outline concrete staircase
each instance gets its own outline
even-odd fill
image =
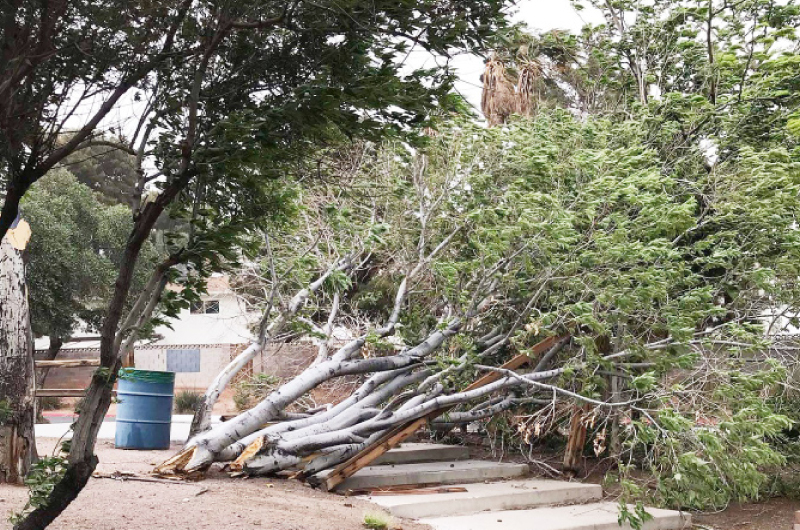
[[[463,447],[428,444],[404,444],[387,453],[372,466],[362,469],[339,486],[338,490],[373,490],[391,486],[427,487],[444,484],[457,491],[426,494],[422,493],[374,495],[368,498],[395,516],[416,519],[438,530],[630,530],[628,525],[618,526],[618,504],[611,502],[602,502],[602,489],[600,485],[541,479],[525,478],[529,470],[526,464],[500,463],[468,459],[468,450]],[[648,508],[653,518],[645,523],[642,530],[680,530],[691,528],[690,516],[681,512]]]

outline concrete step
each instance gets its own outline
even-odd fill
[[[464,460],[469,458],[469,451],[467,447],[455,445],[450,445],[427,443],[404,443],[386,453],[374,461],[372,465],[391,464],[403,464],[442,461],[447,461]]]
[[[527,464],[499,463],[475,460],[464,460],[453,462],[439,462],[393,465],[382,465],[365,467],[339,485],[336,490],[381,488],[386,486],[405,485],[447,484],[480,482],[491,480],[520,477],[528,473]]]
[[[426,494],[413,494],[369,497],[371,501],[381,506],[395,516],[410,518],[436,517],[454,515],[462,515],[490,510],[514,510],[546,505],[583,503],[602,499],[602,489],[601,485],[576,483],[551,480],[529,479],[490,483],[460,484],[453,485],[465,488],[466,492]]]
[[[484,512],[470,515],[421,519],[419,522],[430,525],[435,530],[530,530],[534,528],[538,530],[631,530],[629,525],[618,526],[618,504],[609,502],[569,506],[548,507],[526,510]],[[642,530],[681,530],[691,528],[691,518],[689,514],[667,510],[648,508],[647,511],[654,517],[643,525]]]

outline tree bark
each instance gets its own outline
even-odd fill
[[[35,391],[34,368],[29,310],[22,255],[4,238],[0,244],[0,483],[22,483],[36,455],[34,433],[35,409]]]
[[[327,269],[320,277],[306,287],[297,292],[290,301],[286,309],[280,312],[271,323],[267,322],[270,311],[266,312],[259,326],[259,335],[256,341],[251,344],[225,367],[216,377],[204,394],[197,406],[190,429],[189,440],[209,430],[211,425],[211,416],[213,408],[221,394],[242,368],[259,354],[268,340],[278,334],[305,305],[309,298],[321,288],[327,278],[336,270],[345,270],[351,266],[352,259],[349,255]]]
[[[49,336],[49,346],[42,358],[36,359],[36,361],[54,361],[63,345],[63,338],[56,336]],[[36,370],[36,387],[40,389],[45,387],[45,383],[51,367],[46,365],[40,365]],[[41,398],[36,400],[37,417],[37,421],[43,421],[42,411],[43,411]]]

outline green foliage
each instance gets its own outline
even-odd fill
[[[81,320],[91,328],[97,330],[105,310],[104,305],[111,295],[115,276],[132,224],[130,211],[122,205],[104,205],[87,186],[78,182],[73,175],[63,170],[56,170],[43,177],[28,193],[22,205],[23,215],[31,225],[32,235],[28,248],[29,259],[27,272],[30,289],[31,320],[34,334],[67,338],[72,334]],[[146,243],[135,274],[131,300],[141,290],[158,255],[152,243]]]
[[[197,408],[197,406],[201,401],[204,396],[200,393],[184,389],[177,392],[174,397],[174,411],[181,414],[193,414]]]
[[[621,501],[618,508],[618,524],[623,527],[626,523],[634,530],[641,530],[647,521],[653,519],[653,516],[647,512],[644,506],[641,502],[637,502],[632,513],[627,504]]]
[[[30,512],[46,504],[50,494],[55,486],[62,477],[66,471],[67,466],[67,462],[65,458],[60,456],[44,456],[34,463],[24,481],[29,490],[29,497],[28,501],[20,513],[12,514],[9,519],[12,524],[20,522]]]
[[[64,164],[67,170],[74,175],[80,183],[84,184],[97,193],[98,199],[103,203],[113,205],[119,204],[127,206],[129,211],[135,204],[134,200],[136,196],[136,185],[139,177],[135,165],[135,157],[127,152],[105,145],[97,144],[86,147],[68,157]],[[114,138],[106,138],[109,142],[114,142]]]
[[[429,158],[431,172],[453,167],[437,161],[441,152],[458,158],[462,167],[473,167],[467,190],[453,190],[448,198],[449,218],[467,217],[471,223],[468,237],[458,241],[431,266],[436,293],[457,304],[474,274],[514,255],[505,272],[497,275],[497,301],[481,318],[482,326],[505,328],[517,319],[531,299],[530,315],[514,335],[513,348],[522,352],[550,333],[571,333],[573,346],[561,359],[560,386],[594,399],[608,400],[608,382],[597,370],[621,370],[626,380],[623,398],[638,402],[622,432],[623,454],[658,480],[654,501],[665,505],[696,508],[720,507],[731,500],[755,499],[767,484],[766,470],[785,461],[774,441],[791,423],[764,401],[788,375],[778,361],[754,361],[768,346],[762,313],[774,307],[800,307],[800,293],[796,285],[800,248],[795,222],[800,209],[800,157],[783,146],[740,146],[737,155],[708,170],[701,149],[687,149],[679,155],[663,149],[663,138],[651,136],[647,115],[616,121],[591,116],[579,121],[564,111],[541,111],[534,120],[513,120],[501,129],[481,129],[458,123],[431,143]],[[633,369],[601,359],[604,354],[629,351],[626,361],[646,364]],[[494,418],[500,435],[529,432]],[[648,496],[646,488],[631,492],[628,498],[634,502]],[[635,468],[621,468],[623,481],[631,481]],[[454,342],[454,356],[468,351],[468,346]],[[630,523],[642,515],[630,510]]]
[[[363,526],[371,530],[388,530],[392,524],[392,518],[384,512],[369,512],[364,515]]]
[[[8,400],[4,399],[0,399],[0,424],[2,424],[9,420],[13,415],[13,411],[10,404]]]
[[[234,387],[234,393],[233,400],[237,410],[243,411],[247,410],[270,394],[280,383],[280,379],[269,374],[261,373],[256,373],[233,385]]]
[[[772,388],[786,376],[781,367],[774,366],[769,369],[749,373],[734,371],[717,373],[710,396],[714,406],[697,409],[665,406],[654,415],[655,423],[643,418],[630,422],[626,444],[633,449],[642,449],[647,454],[645,468],[659,478],[656,490],[657,500],[666,505],[697,509],[722,508],[733,500],[741,501],[758,498],[768,479],[763,469],[783,464],[786,458],[770,442],[792,425],[789,419],[777,413],[761,396],[765,389]]]

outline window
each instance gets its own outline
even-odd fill
[[[220,310],[220,305],[219,300],[210,300],[204,301],[193,302],[190,307],[190,312],[193,314],[219,314]]]
[[[173,372],[200,372],[200,349],[167,349],[166,370]]]

